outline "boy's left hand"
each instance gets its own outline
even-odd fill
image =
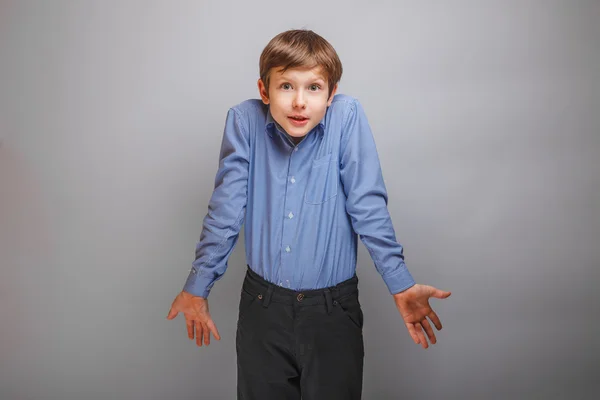
[[[436,344],[436,337],[427,317],[430,319],[438,330],[442,330],[442,325],[437,315],[432,309],[429,304],[428,299],[432,297],[444,299],[450,296],[451,292],[447,291],[443,291],[431,286],[416,284],[406,290],[393,295],[397,307],[413,340],[417,344],[421,344],[424,349],[428,348],[428,343],[423,331],[424,329],[432,344]]]

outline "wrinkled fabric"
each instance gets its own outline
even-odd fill
[[[357,259],[357,237],[363,242],[391,294],[405,290],[415,283],[404,261],[403,248],[397,241],[387,206],[388,198],[374,139],[365,112],[357,99],[337,93],[319,124],[312,129],[298,145],[294,144],[273,119],[268,106],[258,99],[247,100],[229,109],[226,118],[214,188],[196,247],[196,256],[183,290],[194,295],[207,298],[213,286],[225,273],[230,255],[238,239],[241,228],[244,223],[246,261],[250,268],[266,280],[276,285],[294,290],[326,288],[351,278],[355,274]]]

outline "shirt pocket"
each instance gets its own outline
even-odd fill
[[[304,199],[305,203],[316,205],[322,204],[331,199],[337,195],[339,178],[337,165],[334,161],[333,152],[314,160],[313,160],[309,176],[308,177]]]

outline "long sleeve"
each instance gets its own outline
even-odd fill
[[[240,113],[233,108],[228,111],[225,125],[219,159],[219,167],[216,175],[214,189],[208,207],[208,212],[204,218],[201,235],[196,247],[196,257],[184,287],[184,291],[197,296],[207,297],[215,282],[221,278],[226,271],[228,259],[238,239],[240,229],[244,219],[247,200],[247,192],[250,150],[248,133],[240,122]]]
[[[341,143],[341,158],[340,173],[344,191],[347,197],[346,209],[351,218],[353,229],[357,233],[369,252],[374,264],[387,286],[391,294],[395,294],[414,286],[415,282],[404,262],[403,247],[397,242],[391,219],[387,207],[388,198],[374,139],[366,116],[362,107],[358,101],[354,99],[344,123],[344,136]]]

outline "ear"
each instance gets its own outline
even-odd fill
[[[333,89],[330,97],[327,104],[328,108],[330,106],[334,97],[336,93],[338,88],[338,84],[336,83]]]
[[[269,100],[268,93],[262,80],[262,79],[259,78],[257,82],[259,93],[264,104],[268,105],[269,104]]]

